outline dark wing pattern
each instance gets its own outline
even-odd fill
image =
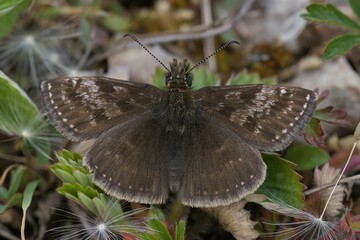
[[[240,86],[206,87],[194,92],[194,98],[199,104],[202,110],[212,116],[216,117],[218,122],[227,122],[232,129],[236,132],[249,144],[261,150],[273,151],[280,150],[288,146],[294,138],[295,134],[303,130],[303,129],[310,120],[316,106],[316,101],[314,92],[303,88],[261,85],[242,85]]]
[[[149,114],[143,114],[137,118],[132,119],[105,132],[98,138],[91,149],[85,156],[83,161],[90,169],[94,171],[94,182],[107,193],[120,199],[124,199],[128,201],[150,204],[158,204],[163,203],[167,200],[169,189],[165,174],[166,172],[165,160],[166,150],[162,145],[163,142],[161,132],[157,120],[150,117]],[[106,164],[103,163],[106,158]]]
[[[124,81],[102,77],[65,77],[43,82],[41,86],[44,104],[50,118],[56,128],[68,138],[75,141],[97,138],[100,134],[116,125],[148,110],[151,104],[156,100],[155,98],[160,95],[160,90],[153,86],[147,84]]]
[[[225,126],[209,116],[205,116],[192,126],[186,138],[188,141],[184,154],[185,174],[182,179],[178,195],[180,201],[186,205],[197,207],[213,207],[221,205],[226,205],[239,200],[245,196],[254,192],[264,181],[266,172],[266,166],[263,162],[259,151],[245,142],[240,136]]]

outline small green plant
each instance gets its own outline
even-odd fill
[[[323,56],[324,59],[327,60],[344,55],[352,49],[356,45],[360,44],[360,25],[356,22],[337,9],[334,5],[311,4],[311,5],[307,7],[307,13],[303,14],[303,16],[306,20],[311,22],[322,23],[336,26],[341,27],[348,30],[349,32],[336,37],[330,40],[326,45]],[[355,0],[348,0],[354,12],[360,21],[360,5],[359,1]]]

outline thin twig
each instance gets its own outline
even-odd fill
[[[139,38],[144,45],[151,44],[167,43],[177,41],[182,41],[200,39],[212,37],[225,32],[231,29],[237,21],[240,21],[248,12],[251,8],[255,0],[245,0],[241,5],[240,9],[234,12],[236,14],[231,14],[227,17],[218,22],[213,24],[209,26],[204,25],[198,26],[193,27],[193,31],[182,32],[174,33],[169,33],[165,32],[154,35],[147,37]],[[115,53],[121,51],[134,47],[139,46],[134,42],[124,42],[123,36],[119,36],[119,40],[114,42],[114,45],[118,45],[118,47],[112,48],[103,54],[95,56],[93,59],[89,60],[88,65],[90,65],[98,61],[102,60]]]
[[[321,220],[325,214],[327,208],[331,199],[331,198],[335,191],[336,187],[339,183],[347,167],[351,160],[351,158],[356,147],[357,143],[359,140],[359,135],[360,129],[359,125],[360,125],[359,123],[356,129],[354,135],[355,141],[352,148],[348,158],[345,165],[338,178],[332,190],[326,203],[322,213],[320,217],[318,218]]]
[[[332,183],[327,184],[311,189],[304,191],[304,195],[306,195],[306,196],[314,193],[325,189],[328,188],[335,186],[336,182],[332,182]],[[353,182],[360,179],[360,174],[357,175],[345,178],[339,181],[339,184],[350,183],[348,182]]]

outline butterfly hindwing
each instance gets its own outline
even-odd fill
[[[89,152],[85,155],[84,162],[94,173],[94,182],[110,195],[133,202],[152,204],[164,203],[168,196],[169,188],[164,173],[166,173],[165,158],[166,152],[162,145],[162,141],[161,130],[158,125],[158,121],[147,114],[142,115],[116,126],[105,132],[98,138]]]
[[[206,87],[194,92],[194,98],[199,104],[203,111],[216,118],[221,122],[225,123],[236,132],[249,144],[261,150],[266,150],[271,151],[285,149],[294,138],[294,135],[302,130],[310,119],[316,107],[315,94],[311,91],[303,88],[262,85],[240,85],[238,86],[210,87]]]
[[[148,110],[159,94],[160,90],[153,86],[146,84],[119,80],[102,77],[65,77],[43,82],[41,86],[44,104],[50,118],[57,129],[71,140],[79,141],[96,138],[103,132],[111,128],[116,125]]]
[[[201,117],[198,122],[193,124],[187,133],[186,139],[188,139],[183,161],[185,166],[185,173],[181,181],[178,197],[183,204],[198,207],[212,207],[220,205],[226,205],[240,199],[256,190],[265,179],[266,166],[261,158],[260,152],[255,148],[247,144],[241,137],[221,123],[209,116]]]

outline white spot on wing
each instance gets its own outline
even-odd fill
[[[282,88],[281,88],[280,92],[280,96],[281,96],[287,93],[286,89]]]

